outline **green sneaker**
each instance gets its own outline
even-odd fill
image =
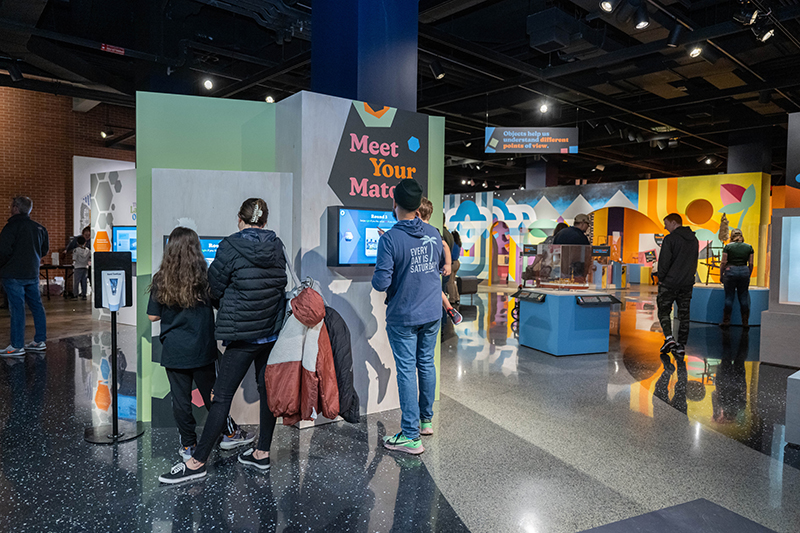
[[[420,434],[424,436],[428,436],[433,435],[432,421],[429,419],[422,419],[420,422]]]
[[[413,439],[409,439],[400,432],[393,436],[387,436],[383,438],[384,443],[384,447],[390,450],[403,452],[408,454],[417,455],[424,452],[420,437]]]

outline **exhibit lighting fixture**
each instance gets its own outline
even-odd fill
[[[484,189],[485,188],[488,188],[488,184],[487,181],[484,181],[482,185]]]
[[[539,109],[540,113],[547,113],[549,108],[547,103],[542,103]]]
[[[588,121],[587,119],[587,123],[592,129],[596,129],[598,126],[599,125],[597,121],[589,119]]]
[[[701,55],[703,50],[701,46],[698,44],[694,44],[689,47],[689,53],[690,57],[695,58]]]
[[[610,136],[611,135],[614,133],[615,129],[615,127],[610,123],[606,123],[604,126],[604,127]]]
[[[705,160],[708,157],[704,155],[701,155],[696,158],[697,162],[701,162]]]
[[[274,97],[270,95],[268,95],[265,99],[266,102],[269,103],[274,103],[275,101]]]
[[[100,136],[104,139],[110,137],[115,133],[109,128],[105,128],[100,132]]]
[[[636,30],[642,30],[646,28],[650,25],[649,16],[645,2],[641,2],[634,17],[634,22]]]
[[[638,143],[641,143],[645,141],[644,137],[641,133],[637,133],[635,138]]]
[[[676,21],[674,26],[670,32],[667,41],[667,46],[673,48],[677,47],[683,30],[683,26]]]
[[[8,65],[8,72],[13,82],[18,82],[23,80],[24,78],[21,71],[16,63],[13,62]]]
[[[708,157],[710,158],[706,158],[705,162],[707,165],[711,165],[714,162],[712,158]]]
[[[204,86],[206,90],[210,90],[213,88],[213,84],[212,80],[207,78],[203,82],[203,86]]]
[[[434,59],[430,65],[430,69],[435,79],[440,80],[445,77],[445,71],[438,59]]]
[[[467,181],[462,179],[461,183],[462,185],[466,185],[467,183]]]
[[[520,186],[520,190],[525,190],[525,187],[524,186]]]
[[[657,147],[661,150],[664,150],[667,146],[667,144],[662,140],[657,140],[656,143]]]
[[[602,0],[599,5],[601,10],[606,13],[612,13],[616,8],[619,4],[621,0]]]
[[[668,144],[669,148],[673,149],[678,147],[679,143],[679,140],[677,139],[671,139],[673,140],[669,140]]]
[[[739,10],[735,12],[734,17],[733,15],[734,20],[744,25],[751,25],[755,23],[759,15],[759,11],[748,1],[743,2]]]
[[[477,164],[476,167],[477,170],[480,170],[481,167],[480,164]]]
[[[775,30],[771,22],[764,20],[752,26],[752,31],[759,41],[765,42],[773,36],[774,36]]]

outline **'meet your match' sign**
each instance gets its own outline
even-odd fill
[[[578,153],[578,128],[504,128],[486,127],[485,132],[485,153]]]
[[[328,183],[344,206],[391,210],[394,189],[401,179],[412,178],[417,180],[426,194],[428,181],[428,116],[388,107],[373,107],[363,102],[353,102],[340,142]]]

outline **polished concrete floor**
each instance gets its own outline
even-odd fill
[[[363,417],[359,424],[337,423],[301,431],[279,426],[272,449],[273,467],[267,475],[243,469],[230,451],[212,455],[210,476],[189,486],[161,487],[155,478],[176,461],[177,431],[169,428],[148,428],[142,438],[113,448],[83,443],[83,427],[107,421],[108,365],[102,361],[108,334],[92,325],[87,312],[60,300],[47,304],[52,326],[46,355],[0,361],[0,531],[368,531],[579,532],[628,519],[671,516],[705,503],[728,513],[725,520],[704,521],[705,511],[680,515],[702,531],[745,531],[753,525],[781,532],[800,532],[800,457],[784,443],[785,379],[793,370],[758,364],[759,328],[722,330],[710,325],[693,325],[685,362],[658,356],[661,339],[654,309],[654,294],[646,288],[616,293],[624,303],[613,310],[610,353],[557,358],[517,344],[513,300],[505,293],[487,293],[463,300],[464,323],[443,329],[440,401],[436,404],[435,435],[425,439],[426,452],[417,459],[381,450],[380,436],[398,430],[398,410]],[[122,342],[121,407],[130,417],[135,389],[135,361]],[[0,310],[0,334],[8,334],[8,316]],[[133,338],[133,328],[121,327],[122,338]]]

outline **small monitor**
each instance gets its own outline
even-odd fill
[[[604,246],[592,246],[592,257],[610,257],[610,246]]]
[[[379,239],[383,233],[393,227],[396,221],[391,211],[338,207],[328,207],[328,266],[374,265],[377,257]]]
[[[219,244],[226,237],[218,236],[199,236],[202,253],[209,267],[213,261],[214,261]],[[163,239],[165,252],[168,242],[168,236],[164,235]]]
[[[131,252],[132,262],[136,262],[137,238],[136,226],[114,226],[112,229],[112,251],[117,252]]]

